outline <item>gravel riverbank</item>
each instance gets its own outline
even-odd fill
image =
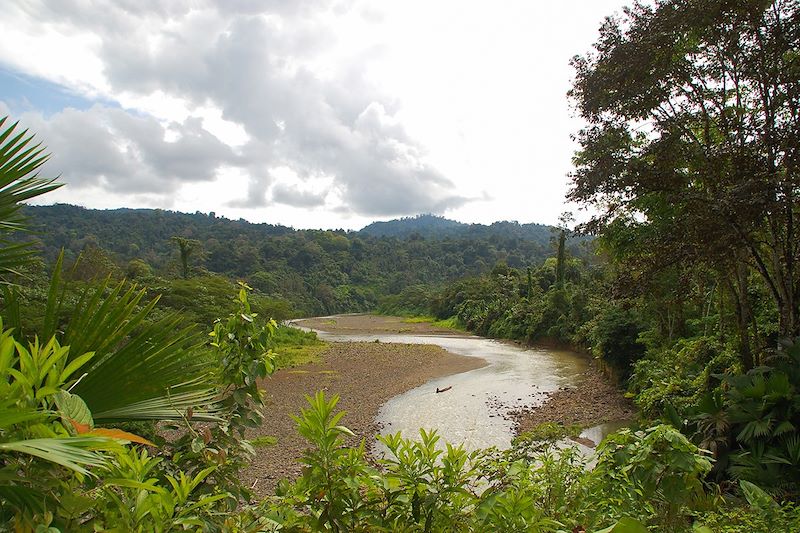
[[[622,392],[611,380],[595,367],[591,367],[584,374],[580,384],[574,387],[560,389],[549,394],[547,399],[538,407],[519,410],[512,414],[517,426],[517,435],[527,431],[542,423],[553,422],[568,426],[590,427],[609,422],[636,419],[636,410],[631,401],[625,398]]]
[[[347,413],[341,422],[357,435],[349,444],[358,444],[363,437],[369,445],[380,430],[375,421],[379,408],[391,398],[436,378],[463,372],[484,366],[483,359],[452,354],[437,346],[370,342],[333,342],[321,356],[321,362],[279,371],[261,384],[267,392],[266,419],[261,427],[248,433],[248,438],[267,436],[277,438],[277,444],[256,448],[257,455],[251,464],[242,471],[242,478],[261,496],[272,494],[279,479],[298,477],[302,468],[298,460],[307,446],[296,430],[296,423],[290,418],[307,405],[305,397],[323,389],[329,397],[337,393],[340,397],[338,408]],[[590,367],[578,386],[552,392],[540,407],[520,410],[513,414],[519,434],[543,422],[557,422],[566,425],[592,426],[606,422],[635,418],[635,408],[599,370]],[[298,325],[328,332],[357,335],[394,333],[431,335],[462,334],[423,323],[406,323],[401,318],[369,315],[343,315],[298,321]]]
[[[375,418],[381,405],[396,395],[423,384],[431,379],[479,368],[485,364],[481,359],[452,354],[436,346],[369,342],[365,343],[334,343],[323,353],[321,362],[279,371],[263,383],[268,399],[263,426],[247,434],[250,439],[261,436],[277,437],[277,444],[256,449],[257,455],[251,464],[242,473],[242,478],[261,496],[273,493],[278,480],[298,476],[302,468],[298,461],[307,445],[298,433],[291,415],[297,415],[306,404],[305,397],[323,389],[329,397],[337,393],[340,397],[338,408],[347,412],[342,422],[357,435],[351,444],[356,444],[364,437],[370,444],[379,430],[375,423]],[[306,320],[299,325],[351,334],[354,330],[340,331],[332,324],[320,325]],[[389,328],[400,329],[418,324],[404,324],[399,318],[394,321],[381,321],[384,333]]]

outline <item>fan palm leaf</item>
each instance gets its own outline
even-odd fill
[[[210,406],[217,395],[211,362],[204,347],[206,338],[194,327],[181,327],[178,316],[170,315],[154,322],[148,322],[147,318],[157,303],[158,297],[143,305],[146,291],[124,282],[113,284],[107,279],[97,285],[84,290],[75,309],[60,334],[63,345],[69,345],[71,361],[83,353],[94,352],[94,358],[76,372],[83,377],[71,389],[84,400],[97,420],[152,419],[180,419],[190,406],[198,419],[214,419],[213,414],[201,408]],[[62,258],[60,256],[52,277],[45,317],[44,335],[58,334],[57,316],[64,298],[64,291],[60,290]]]
[[[121,418],[179,419],[188,407],[193,407],[200,417],[204,417],[199,408],[210,403],[216,394],[210,362],[203,349],[203,339],[194,328],[179,329],[177,318],[168,317],[153,323],[142,326],[140,331],[129,338],[117,349],[106,349],[101,353],[97,363],[90,366],[84,379],[77,384],[73,391],[84,399],[91,409],[96,419]]]

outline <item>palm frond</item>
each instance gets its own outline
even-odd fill
[[[63,265],[64,251],[62,248],[57,259],[51,278],[45,310],[44,322],[41,332],[42,338],[50,338],[56,335],[58,324],[58,316],[64,301],[65,288],[62,282],[62,271]]]
[[[86,467],[101,465],[105,463],[105,458],[94,450],[107,449],[116,444],[110,439],[94,437],[67,437],[63,438],[45,438],[22,440],[0,443],[0,451],[20,453],[38,457],[84,474],[90,474]]]
[[[63,344],[70,346],[72,355],[93,351],[100,358],[114,350],[133,330],[139,326],[155,305],[157,298],[140,309],[139,304],[146,292],[144,289],[136,291],[136,285],[128,285],[123,280],[109,290],[110,279],[107,279],[95,288],[91,288],[84,291],[64,333]]]
[[[14,135],[17,123],[12,124],[4,129],[7,116],[0,119],[0,233],[10,233],[26,229],[26,218],[20,212],[22,202],[46,193],[60,187],[53,179],[42,179],[35,173],[49,158],[41,144],[32,144],[33,136],[28,134],[26,130]],[[0,244],[0,272],[16,273],[18,268],[31,261],[33,242],[13,243],[3,240]]]
[[[96,420],[123,419],[180,419],[187,408],[192,407],[199,417],[213,418],[213,413],[199,414],[212,403],[216,394],[211,362],[204,349],[205,337],[194,328],[180,328],[178,317],[170,316],[153,323],[144,321],[158,300],[141,305],[146,292],[124,282],[111,286],[107,280],[96,287],[85,290],[64,331],[62,345],[70,345],[70,357],[72,361],[82,353],[95,352],[92,361],[77,371],[85,376],[72,389],[89,405]],[[46,332],[55,332],[55,320],[64,292],[59,290],[60,263],[54,272],[48,299],[46,318]]]
[[[160,397],[124,405],[117,408],[93,414],[95,419],[103,419],[109,421],[145,419],[170,420],[183,418],[189,408],[193,408],[192,420],[215,421],[219,420],[215,410],[200,412],[196,410],[197,406],[212,405],[218,397],[218,393],[211,389],[202,390],[171,394],[166,397]]]
[[[5,320],[5,327],[18,331],[22,330],[22,323],[19,294],[16,287],[12,285],[3,285],[2,288],[3,299],[2,316]],[[0,317],[0,326],[4,323]]]
[[[209,359],[201,349],[204,341],[194,328],[178,329],[178,319],[169,317],[155,323],[146,325],[117,349],[100,355],[98,362],[87,370],[88,374],[74,389],[88,404],[96,419],[123,418],[180,419],[187,406],[197,408],[213,400],[216,393]]]

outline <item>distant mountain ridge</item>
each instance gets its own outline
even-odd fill
[[[425,214],[412,217],[406,217],[388,221],[370,223],[357,233],[377,237],[389,237],[406,238],[416,235],[425,238],[486,238],[491,237],[516,238],[545,244],[549,242],[553,234],[553,226],[534,223],[521,224],[511,221],[505,221],[495,222],[490,225],[462,223],[439,216],[430,214]]]
[[[426,237],[435,235],[440,236],[451,233],[458,232],[465,224],[442,217],[430,214],[424,214],[411,217],[406,217],[385,221],[376,221],[362,228],[358,233],[375,236],[407,237],[414,233],[418,233]]]
[[[178,277],[178,249],[172,238],[178,236],[195,241],[197,251],[191,258],[193,272],[198,275],[220,274],[230,279],[244,280],[267,297],[286,302],[299,313],[310,316],[371,310],[385,297],[424,288],[423,292],[461,278],[482,275],[501,265],[520,270],[537,267],[555,253],[552,228],[543,225],[500,222],[489,225],[459,223],[442,217],[427,215],[371,224],[359,231],[329,230],[297,230],[284,226],[252,223],[198,212],[192,214],[155,209],[94,210],[65,204],[50,206],[25,206],[23,212],[30,217],[45,260],[53,262],[63,249],[66,264],[72,264],[82,255],[82,270],[98,273],[117,271],[135,280],[158,287],[161,279]],[[586,257],[589,253],[581,238],[573,238],[567,246],[572,257]]]
[[[392,237],[404,239],[414,236],[425,238],[481,239],[491,237],[514,238],[546,244],[550,242],[554,230],[552,226],[535,223],[520,224],[513,221],[500,221],[487,225],[475,223],[463,223],[432,214],[424,214],[385,221],[376,221],[356,231],[332,230],[298,230],[281,224],[255,223],[241,219],[235,220],[199,212],[189,213],[158,209],[138,208],[93,209],[67,204],[56,204],[47,206],[26,206],[25,211],[46,223],[57,220],[62,223],[65,217],[70,219],[70,229],[90,233],[88,226],[96,232],[105,228],[148,228],[156,234],[165,232],[161,221],[169,220],[172,231],[182,234],[187,227],[208,227],[242,230],[266,236],[279,236],[301,231],[330,231],[343,234],[376,237]],[[168,238],[166,233],[161,237]]]

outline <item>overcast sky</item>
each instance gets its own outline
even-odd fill
[[[370,222],[423,213],[440,214],[460,221],[488,223],[499,220],[555,223],[560,213],[576,207],[563,204],[574,147],[569,135],[581,128],[565,97],[573,74],[568,59],[589,51],[604,17],[620,11],[625,2],[618,0],[384,1],[314,0],[23,0],[5,4],[0,42],[0,116],[9,115],[33,130],[53,154],[43,174],[58,175],[67,186],[42,198],[42,203],[65,202],[98,208],[151,207],[221,215],[306,228],[359,228]]]

